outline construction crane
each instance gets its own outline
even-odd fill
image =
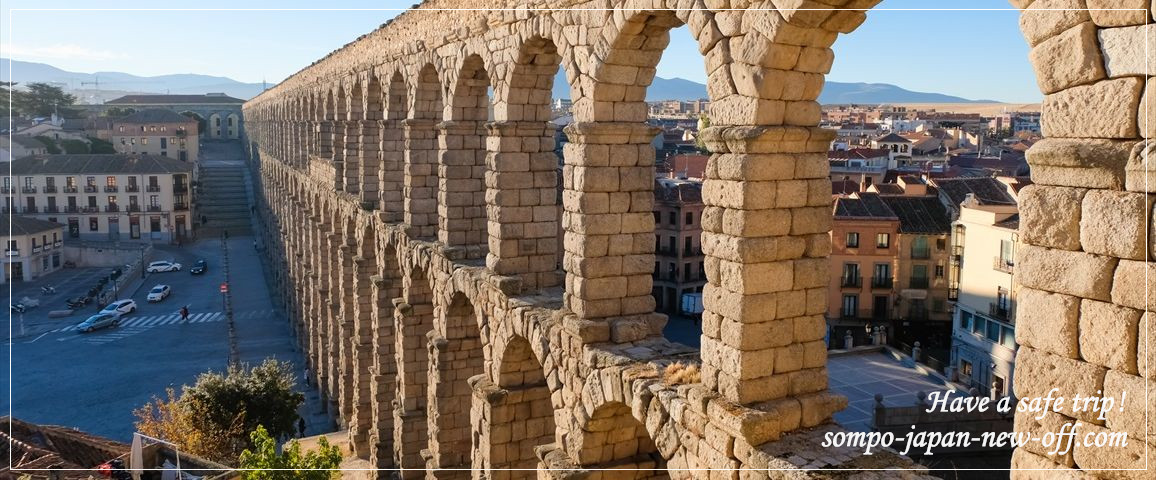
[[[94,85],[97,93],[102,105],[104,102],[104,98],[99,96],[100,88],[99,76],[94,76],[94,81],[88,82],[81,81],[80,84],[82,87],[86,85]]]

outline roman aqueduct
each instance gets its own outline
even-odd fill
[[[901,456],[819,448],[819,440],[846,399],[828,391],[824,335],[831,209],[826,152],[833,133],[820,128],[819,94],[833,61],[833,40],[859,26],[877,0],[788,0],[464,1],[430,0],[302,70],[245,104],[246,149],[254,169],[277,283],[315,379],[361,458],[410,478],[593,478],[708,477],[701,468],[742,468],[709,473],[710,478],[841,476],[855,472],[800,469],[910,466]],[[1046,139],[1028,151],[1035,184],[1021,195],[1016,395],[1133,392],[1134,406],[1100,420],[1085,412],[1016,417],[1016,428],[1041,434],[1074,417],[1091,429],[1129,432],[1128,447],[1050,454],[1031,444],[1015,451],[1014,467],[1067,469],[1144,468],[1156,430],[1145,426],[1142,391],[1156,381],[1156,363],[1144,344],[1156,341],[1150,284],[1156,169],[1144,160],[1154,127],[1142,106],[1155,98],[1143,44],[1154,37],[1149,0],[1014,0],[1042,92]],[[702,247],[708,257],[701,351],[666,341],[652,296],[654,128],[646,124],[645,94],[672,28],[687,24],[708,71],[712,126],[701,133],[712,153],[705,182]],[[564,68],[573,101],[574,122],[565,128],[564,166],[559,170],[549,106],[553,77]],[[663,372],[670,363],[701,364],[701,379],[672,379]],[[1023,470],[1015,478],[1055,478],[1056,472]],[[916,472],[869,472],[879,476],[921,475]],[[599,468],[638,468],[610,475]]]

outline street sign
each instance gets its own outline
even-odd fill
[[[228,291],[228,284],[226,283],[222,283],[219,288],[221,293],[227,293]]]

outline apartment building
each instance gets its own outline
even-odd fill
[[[0,231],[10,232],[2,259],[4,272],[0,280],[0,284],[5,284],[10,282],[31,280],[60,269],[62,265],[61,257],[64,237],[64,227],[56,223],[18,215],[0,215]]]
[[[678,314],[682,295],[686,293],[701,293],[706,282],[704,259],[701,244],[701,218],[704,207],[701,196],[702,182],[693,180],[658,178],[655,182],[655,267],[652,293],[655,298],[658,311]]]
[[[112,121],[112,143],[118,153],[133,153],[163,156],[184,162],[196,163],[199,155],[199,141],[198,122],[194,119],[177,113],[171,110],[157,109],[150,109],[140,111]]]
[[[65,225],[67,237],[85,240],[133,240],[157,242],[181,241],[191,235],[194,203],[190,186],[194,172],[192,164],[157,155],[139,154],[110,154],[106,155],[39,155],[23,157],[12,162],[12,176],[3,178],[2,193],[6,194],[3,210],[4,214],[15,213]]]
[[[950,342],[950,321],[947,272],[949,249],[950,221],[945,208],[920,177],[905,175],[899,177],[897,184],[873,185],[863,192],[836,199],[833,209],[831,266],[827,317],[834,338],[840,338],[847,330],[857,337],[865,335],[867,325],[887,325],[890,338],[907,343],[919,341],[928,346],[940,346],[945,352]]]
[[[1014,370],[1014,359],[1016,354],[1014,304],[1016,297],[1013,280],[1015,264],[1014,256],[1018,241],[1018,206],[1006,202],[984,203],[977,195],[969,194],[959,206],[958,219],[953,223],[951,275],[952,283],[951,296],[955,303],[950,365],[950,375],[959,382],[976,387],[982,392],[998,397],[1009,393]]]

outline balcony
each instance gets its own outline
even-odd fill
[[[79,207],[75,205],[64,206],[64,212],[67,213],[78,213],[79,211]]]
[[[844,275],[841,279],[841,287],[846,288],[857,288],[861,287],[862,283],[862,276],[856,275],[853,276],[849,275]]]
[[[77,193],[79,189],[75,186],[66,186],[64,187],[63,188],[63,192],[66,193]]]
[[[84,206],[86,207],[82,207],[82,213],[98,213],[100,210],[98,206]]]
[[[160,205],[149,205],[147,211],[152,212],[160,212],[163,210],[162,209]]]
[[[158,185],[149,185],[145,188],[147,192],[160,192],[160,186]]]
[[[685,257],[694,257],[701,256],[704,254],[700,248],[698,249],[693,248],[691,249],[683,249],[682,256]]]
[[[0,193],[7,194],[12,193],[13,191],[12,187],[5,186],[4,187],[0,187]]]
[[[139,192],[139,186],[134,184],[130,184],[125,186],[125,192],[127,192],[134,193]]]
[[[98,190],[97,186],[93,185],[88,185],[84,186],[84,192],[87,193],[96,193]]]
[[[173,191],[176,193],[187,193],[188,191],[188,184],[182,184],[184,183],[180,184],[174,184],[173,187]]]
[[[140,206],[138,205],[130,204],[126,209],[127,212],[140,212],[141,210]]]
[[[1014,265],[1014,260],[1006,258],[994,257],[993,260],[993,269],[999,271],[1010,274],[1013,273]]]
[[[872,279],[871,285],[873,289],[889,289],[893,287],[893,278],[889,276],[883,277],[877,277],[873,276]]]
[[[173,209],[178,211],[183,210],[188,210],[188,204],[184,203],[175,203]]]
[[[911,250],[911,259],[930,259],[930,247],[919,248],[913,247]]]
[[[57,187],[53,185],[46,185],[44,188],[44,192],[47,193],[57,193]]]
[[[58,207],[53,205],[49,205],[44,208],[44,213],[60,213]]]
[[[26,186],[22,187],[22,193],[29,194],[33,194],[37,192],[37,188],[34,186]]]
[[[1010,308],[1007,304],[1002,305],[997,302],[991,302],[989,305],[989,315],[993,318],[1007,322],[1011,320],[1010,313]]]
[[[42,247],[38,246],[33,246],[32,251],[33,254],[39,253],[42,251]]]
[[[34,206],[27,206],[22,208],[23,212],[24,213],[33,214],[38,213],[38,207]]]
[[[5,251],[5,255],[9,257],[12,257],[19,256],[19,250],[15,250],[7,249]]]
[[[105,207],[105,211],[108,212],[117,212],[120,210],[118,205],[116,204],[110,204]]]
[[[58,248],[63,246],[63,241],[58,241],[60,240],[53,242],[53,246]]]
[[[925,277],[911,277],[909,281],[909,288],[916,289],[927,289],[929,285],[929,278]]]
[[[118,186],[114,185],[106,185],[104,188],[104,192],[109,193],[115,193],[119,191],[119,190]]]

